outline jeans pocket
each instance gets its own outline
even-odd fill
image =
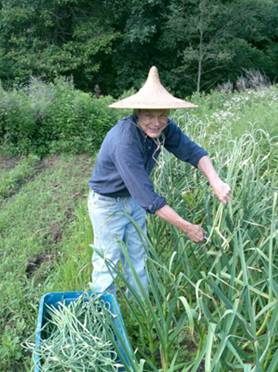
[[[94,204],[97,206],[104,208],[115,208],[117,205],[117,199],[115,198],[102,195],[98,194],[95,194],[94,197]]]

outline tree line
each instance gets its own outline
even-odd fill
[[[155,64],[158,68],[164,84],[177,95],[184,96],[196,91],[207,91],[219,84],[229,80],[233,82],[247,70],[258,70],[267,76],[271,81],[275,81],[278,74],[278,5],[277,0],[93,0],[1,0],[0,8],[0,79],[4,88],[23,85],[29,81],[31,76],[40,78],[45,81],[51,81],[60,76],[70,77],[77,88],[87,91],[118,96],[125,90],[140,87],[150,66]]]

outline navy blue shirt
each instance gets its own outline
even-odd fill
[[[132,196],[140,206],[150,213],[154,213],[166,204],[165,198],[155,192],[152,181],[149,176],[156,163],[154,159],[158,157],[160,150],[154,140],[147,136],[137,123],[137,118],[134,114],[119,120],[110,130],[107,134],[103,142],[99,151],[89,184],[89,187],[97,193],[104,195],[113,197],[124,196]],[[163,131],[160,137],[160,142],[163,142],[165,148],[179,159],[188,162],[196,167],[201,157],[207,155],[206,151],[188,138],[174,122],[174,121],[168,118],[168,125]]]

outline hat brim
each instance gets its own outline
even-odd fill
[[[142,88],[135,94],[109,105],[109,107],[119,109],[125,109],[129,108],[134,109],[182,109],[195,108],[199,106],[183,100],[174,96],[168,92],[166,88],[161,84],[157,68],[154,65],[150,70],[146,81]]]
[[[109,107],[119,109],[176,109],[180,109],[197,108],[198,106],[189,102],[180,99],[172,96],[171,99],[162,99],[159,96],[158,99],[153,98],[152,100],[140,99],[136,94],[129,97],[111,104],[110,103]]]

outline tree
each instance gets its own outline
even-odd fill
[[[99,83],[103,65],[103,61],[107,61],[107,56],[111,55],[113,48],[113,44],[119,35],[115,33],[109,22],[109,10],[104,2],[99,0],[89,1],[64,0],[43,2],[39,0],[28,1],[14,0],[3,1],[0,13],[0,49],[2,56],[0,64],[10,67],[0,71],[0,77],[6,86],[16,82],[24,83],[29,80],[31,75],[35,75],[51,81],[56,77],[61,75],[72,76],[77,86],[85,90],[91,90],[94,84]],[[100,81],[105,85],[105,79]]]
[[[99,85],[103,94],[111,94],[117,96],[130,87],[139,88],[146,77],[146,73],[152,64],[158,67],[164,84],[177,95],[184,96],[196,91],[208,90],[220,83],[228,80],[235,81],[244,69],[252,69],[261,70],[273,80],[278,76],[278,4],[276,0],[145,0],[139,2],[135,0],[46,0],[1,0],[0,12],[0,79],[5,87],[26,83],[32,75],[51,81],[58,76],[70,76],[74,81],[75,86],[86,91],[93,91],[95,84]]]
[[[226,40],[232,35],[226,25],[229,12],[229,7],[218,0],[202,0],[194,1],[181,1],[172,2],[169,8],[165,30],[162,36],[162,43],[166,48],[173,47],[177,50],[177,58],[176,62],[177,66],[175,70],[190,90],[198,90],[205,89],[214,84],[217,80],[216,75],[231,58],[232,52],[224,47]]]
[[[241,74],[243,69],[258,69],[274,78],[277,74],[277,58],[273,58],[277,39],[278,9],[274,1],[248,0],[230,2],[222,0],[187,0],[179,1],[173,0],[169,5],[166,17],[165,28],[160,40],[160,49],[170,56],[167,61],[168,81],[173,83],[174,90],[183,93],[189,93],[193,90],[207,90],[213,87],[218,83],[229,80],[235,81],[237,77]]]

